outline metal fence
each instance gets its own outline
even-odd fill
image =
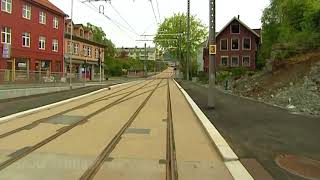
[[[5,69],[0,69],[0,86],[3,85],[29,84],[39,85],[56,86],[68,85],[71,77],[72,83],[83,83],[91,81],[99,81],[100,79],[100,74],[96,73],[92,75],[88,73],[86,75],[83,71],[83,73],[71,73],[60,72],[38,71],[32,71],[18,70],[14,71]],[[103,75],[101,77],[103,81],[104,80]]]

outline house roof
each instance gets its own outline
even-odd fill
[[[58,14],[65,16],[67,16],[64,12],[53,4],[48,0],[29,0],[29,2],[37,4],[46,8]]]
[[[224,26],[220,32],[216,34],[216,38],[217,37],[228,27],[229,27],[229,26],[233,21],[237,21],[242,25],[245,27],[255,35],[258,37],[260,37],[260,33],[258,33],[254,30],[250,28],[238,18],[236,17],[232,18],[226,25],[227,26]]]

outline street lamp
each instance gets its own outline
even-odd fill
[[[74,0],[71,0],[71,33],[70,31],[71,38],[70,36],[71,44],[71,49],[70,60],[70,64],[69,68],[70,72],[70,78],[69,85],[71,90],[72,88],[72,62],[73,46],[73,8]]]

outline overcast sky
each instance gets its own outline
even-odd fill
[[[157,29],[157,25],[150,0],[111,0],[111,4],[103,1],[104,2],[80,3],[84,0],[74,0],[74,22],[86,24],[88,22],[103,28],[107,35],[117,47],[125,47],[144,46],[144,42],[135,41],[144,38],[137,36],[143,34],[155,34]],[[269,4],[269,0],[216,0],[217,6],[216,10],[217,16],[217,31],[219,31],[235,16],[240,15],[240,19],[250,27],[253,28],[261,28],[261,17],[263,9]],[[187,11],[187,0],[158,0],[161,21],[163,21],[165,17],[169,17],[176,13]],[[208,26],[209,22],[209,15],[208,0],[191,0],[191,14],[197,16],[202,22]],[[71,0],[49,0],[54,4],[70,16],[71,14]],[[106,17],[100,14],[98,9],[100,5],[104,5],[104,14],[109,17],[111,21]],[[156,0],[152,0],[152,1],[157,18],[158,23],[159,20]],[[153,45],[149,41],[148,45]]]

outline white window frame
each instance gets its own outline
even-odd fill
[[[58,40],[57,39],[53,39],[52,42],[52,51],[54,52],[58,52],[59,44]]]
[[[79,45],[80,44],[76,43],[74,45],[74,54],[78,55],[79,53]]]
[[[237,24],[231,24],[230,27],[230,34],[240,34],[241,30],[240,24],[238,24],[239,28],[239,33],[233,33],[232,30],[232,26]]]
[[[40,11],[39,14],[39,23],[42,24],[46,24],[46,13],[44,11]]]
[[[229,50],[228,45],[229,45],[228,40],[228,38],[222,38],[224,39],[220,39],[220,51],[228,51]],[[227,41],[227,49],[225,50],[222,49],[222,41],[225,40]]]
[[[96,48],[95,51],[95,58],[98,59],[99,57],[99,48]]]
[[[54,29],[58,29],[59,25],[59,21],[57,17],[54,17],[53,20],[53,27]]]
[[[39,49],[41,50],[45,50],[46,48],[46,37],[42,36],[39,36]]]
[[[31,40],[31,34],[28,32],[24,32],[22,35],[22,47],[26,47],[30,48]]]
[[[221,56],[220,66],[221,65],[225,67],[229,66],[229,56]],[[223,57],[224,58],[227,58],[227,65],[224,65],[222,62]]]
[[[234,51],[239,51],[240,46],[240,42],[239,38],[232,38],[231,41],[231,50]],[[237,40],[238,42],[238,49],[233,49],[233,40]]]
[[[12,0],[1,0],[1,11],[6,12],[11,14],[12,12]]]
[[[71,41],[68,41],[67,46],[67,52],[68,54],[72,54],[73,53],[72,50],[72,45]]]
[[[251,57],[248,55],[244,56],[242,58],[242,66],[245,67],[250,67],[251,65]],[[244,58],[249,58],[249,65],[245,66],[244,65]]]
[[[2,27],[1,30],[1,43],[4,44],[11,44],[12,40],[12,29],[8,27]],[[4,35],[4,39],[3,37]]]
[[[240,64],[239,60],[239,56],[231,56],[230,66],[233,67],[239,67],[239,62]],[[237,63],[238,61],[237,65],[233,65],[233,58],[237,58]]]
[[[31,6],[27,4],[23,4],[22,13],[22,17],[25,19],[31,20],[32,13],[31,12]]]
[[[87,57],[88,55],[88,47],[84,45],[83,46],[83,56]]]
[[[243,50],[251,50],[252,40],[251,42],[251,37],[244,37],[243,39],[242,46]],[[246,49],[244,46],[245,39],[249,39],[250,41],[250,48]]]

